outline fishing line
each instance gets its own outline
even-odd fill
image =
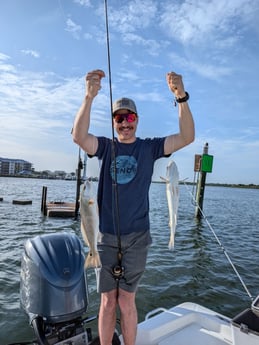
[[[111,68],[110,45],[109,33],[108,14],[108,9],[107,0],[104,0],[105,10],[105,17],[106,33],[107,49],[108,71],[109,86],[110,102],[111,121],[112,129],[112,136],[111,151],[113,164],[113,189],[114,205],[113,209],[114,215],[114,226],[116,231],[118,243],[118,267],[114,267],[114,276],[120,278],[122,271],[121,263],[122,255],[121,243],[119,215],[118,189],[117,182],[116,158],[115,145],[115,139],[113,119],[113,108],[112,87]]]
[[[216,233],[212,227],[203,211],[198,204],[193,195],[189,190],[189,189],[186,183],[183,181],[184,184],[192,198],[194,205],[198,207],[200,212],[205,220],[209,228],[213,234],[220,247],[222,250],[228,261],[232,267],[235,273],[239,279],[242,285],[250,299],[253,301],[253,298],[247,287],[242,278],[238,272],[234,264],[228,254],[225,248],[221,242],[220,241]]]

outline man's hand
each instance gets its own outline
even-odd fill
[[[87,95],[88,97],[93,98],[98,94],[98,92],[101,88],[101,80],[104,76],[105,78],[105,73],[101,70],[97,69],[99,70],[94,70],[88,73],[86,77]]]
[[[185,97],[186,94],[185,93],[184,87],[182,79],[182,76],[177,74],[174,72],[169,72],[168,74],[167,72],[166,78],[169,89],[173,92],[176,98],[180,98]]]

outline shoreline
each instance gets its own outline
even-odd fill
[[[259,185],[253,184],[246,184],[220,183],[206,183],[206,186],[221,187],[235,188],[254,189],[259,189]],[[28,176],[22,175],[24,176],[18,175],[0,175],[0,177],[6,178],[28,178],[33,179],[50,180],[58,180],[71,181],[73,182],[77,180],[75,179],[71,179],[59,178],[43,176],[35,176],[26,175]],[[195,185],[195,183],[191,182],[183,182],[179,181],[179,184]],[[98,177],[88,177],[93,181],[99,182],[98,181]],[[163,181],[155,181],[155,180],[151,182],[154,183],[166,183]]]

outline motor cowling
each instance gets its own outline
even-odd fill
[[[27,240],[24,246],[24,251],[21,262],[21,273],[20,296],[22,306],[32,320],[37,316],[42,316],[47,323],[56,323],[69,321],[81,316],[86,311],[88,303],[87,288],[86,280],[84,270],[84,264],[85,258],[80,240],[77,236],[71,233],[56,233],[40,235]]]

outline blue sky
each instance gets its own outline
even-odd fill
[[[177,111],[172,102],[173,98],[166,85],[165,74],[171,70],[183,75],[186,90],[190,93],[190,104],[196,124],[196,139],[194,143],[173,155],[182,179],[193,180],[194,155],[202,153],[204,144],[209,142],[209,153],[214,156],[213,172],[207,175],[207,182],[259,184],[259,114],[258,110],[259,92],[259,2],[255,0],[192,0],[108,0],[108,11],[110,38],[112,93],[113,100],[123,96],[132,97],[136,102],[140,119],[137,135],[141,137],[164,136],[178,131],[178,120]],[[103,69],[107,76],[103,81],[102,89],[95,101],[92,111],[91,133],[111,137],[110,105],[104,4],[103,0],[1,0],[0,8],[0,157],[19,158],[32,162],[36,170],[56,170],[75,171],[77,164],[78,148],[72,141],[70,133],[74,117],[84,96],[85,86],[84,78],[87,71],[97,68]],[[167,162],[164,158],[156,164],[155,179],[164,174]],[[96,175],[97,162],[88,160],[88,175]]]

